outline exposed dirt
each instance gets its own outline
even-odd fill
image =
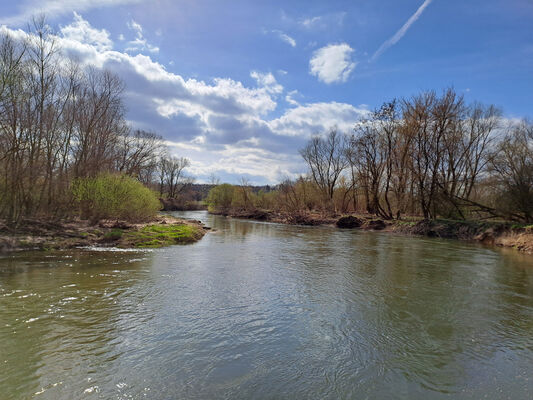
[[[533,254],[533,226],[526,227],[514,225],[506,222],[489,222],[467,221],[407,219],[385,221],[366,215],[325,216],[319,213],[311,213],[289,214],[264,210],[255,210],[251,211],[236,211],[216,212],[214,213],[231,217],[249,219],[287,224],[304,225],[335,225],[339,228],[384,231],[412,235],[480,242],[489,245],[514,248],[520,251]]]
[[[229,211],[221,211],[211,212],[212,214],[221,215],[234,218],[250,219],[269,222],[297,225],[311,225],[309,226],[335,224],[338,218],[334,216],[327,216],[317,213],[295,213],[291,214],[258,209],[253,211],[241,210],[237,211],[233,210]]]
[[[88,221],[76,220],[56,222],[34,219],[26,219],[22,221],[15,227],[8,226],[4,221],[0,221],[0,252],[31,250],[43,250],[64,249],[89,246],[110,247],[157,247],[177,243],[190,243],[201,239],[207,230],[199,221],[183,220],[169,216],[163,215],[149,222],[134,224],[123,221],[109,220],[100,221],[97,225],[91,225]]]

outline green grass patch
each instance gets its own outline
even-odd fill
[[[196,242],[202,235],[201,231],[196,227],[184,224],[169,224],[167,225],[148,225],[136,231],[129,231],[123,234],[123,238],[124,244],[131,246],[142,248],[155,248],[167,246],[175,244],[182,244]]]
[[[409,226],[415,226],[417,222],[415,221],[414,221],[397,220],[393,222],[398,225]]]
[[[121,229],[114,229],[104,234],[104,240],[109,241],[113,241],[122,238],[123,234],[123,230]]]

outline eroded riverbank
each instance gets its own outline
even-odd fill
[[[342,229],[353,229],[379,231],[415,236],[422,236],[474,242],[500,247],[512,248],[527,254],[533,254],[533,226],[516,225],[511,223],[494,222],[461,221],[440,219],[434,220],[428,220],[409,218],[401,220],[389,220],[385,221],[374,217],[361,215],[337,216],[324,216],[318,213],[288,214],[263,210],[239,211],[212,212],[216,215],[221,215],[229,217],[294,225],[316,226],[325,225],[337,226]]]

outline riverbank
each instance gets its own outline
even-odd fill
[[[322,225],[329,225],[344,229],[355,229],[388,232],[407,235],[432,237],[474,242],[501,247],[513,248],[528,254],[533,254],[533,226],[520,225],[506,222],[461,221],[440,219],[434,220],[426,220],[414,217],[387,221],[366,215],[324,216],[318,213],[288,214],[263,210],[241,211],[213,212],[211,213],[231,217],[286,224],[315,226]]]
[[[206,227],[198,221],[184,220],[165,215],[162,215],[147,223],[139,223],[135,224],[122,221],[104,220],[95,225],[91,225],[88,221],[76,220],[56,222],[28,219],[22,221],[16,228],[11,228],[0,220],[0,252],[7,252],[29,250],[56,250],[90,246],[128,248],[156,248],[176,244],[184,244],[196,242],[202,238],[207,231]]]

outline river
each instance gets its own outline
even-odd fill
[[[533,257],[462,242],[359,231],[343,231],[328,227],[301,227],[223,218],[196,211],[176,215],[199,219],[215,229],[196,244],[148,251],[109,251],[86,250],[0,255],[0,399],[397,399],[529,399],[533,398]]]

